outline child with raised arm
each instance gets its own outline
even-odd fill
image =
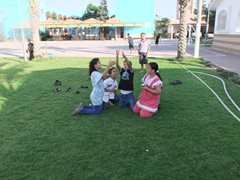
[[[118,88],[118,83],[116,79],[117,77],[117,71],[115,67],[111,67],[113,68],[110,68],[108,72],[109,78],[104,81],[104,86],[105,90],[103,98],[104,106],[105,108],[108,104],[112,105],[118,102],[118,97],[116,96],[116,92]]]
[[[154,116],[152,115],[158,111],[158,106],[160,102],[160,98],[161,90],[163,84],[162,79],[159,73],[158,72],[158,64],[153,62],[152,62],[147,65],[147,74],[143,77],[142,82],[143,80],[142,89],[142,90],[140,94],[140,98],[139,99],[134,107],[134,112],[140,114],[140,117],[144,118],[148,118]]]
[[[109,61],[107,68],[105,69],[103,73],[98,72],[100,71],[102,66],[100,61],[99,58],[95,58],[91,60],[89,66],[89,75],[91,78],[93,89],[91,93],[90,97],[92,104],[93,105],[87,106],[83,105],[82,103],[76,108],[72,114],[75,115],[83,114],[90,115],[96,115],[100,114],[103,110],[104,109],[103,104],[104,89],[104,85],[103,80],[106,79],[109,69],[117,62],[113,61]]]
[[[119,105],[121,108],[125,107],[129,105],[132,110],[135,104],[135,101],[133,93],[134,87],[133,82],[134,76],[134,72],[132,68],[132,63],[128,59],[124,53],[124,52],[122,53],[124,60],[123,67],[122,69],[119,63],[119,52],[117,49],[116,54],[116,66],[120,73],[120,77],[119,88],[120,92]]]

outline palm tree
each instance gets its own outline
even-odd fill
[[[178,50],[177,59],[181,60],[183,59],[186,52],[187,30],[188,15],[189,11],[188,11],[190,3],[190,0],[178,0],[179,5],[180,17],[179,35]]]
[[[34,46],[34,56],[37,57],[42,57],[42,54],[40,50],[40,38],[39,34],[40,24],[40,14],[39,1],[37,0],[29,0],[30,9],[31,23],[32,35],[32,39]]]

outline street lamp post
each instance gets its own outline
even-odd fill
[[[202,11],[202,0],[198,0],[197,3],[197,7],[198,5],[197,10],[198,10],[197,17],[196,30],[195,43],[194,54],[194,58],[199,58],[200,41],[201,31],[201,27]]]
[[[25,39],[23,27],[22,23],[20,21],[21,30],[22,44],[24,59],[26,62],[27,60],[26,52],[25,43]],[[22,13],[20,0],[18,0],[18,5],[19,17],[22,21]]]

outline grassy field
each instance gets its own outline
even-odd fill
[[[137,179],[181,179],[240,179],[240,123],[228,114],[209,90],[190,74],[176,64],[170,59],[149,59],[158,63],[165,84],[161,99],[161,111],[151,119],[145,120],[141,119],[127,109],[120,109],[116,106],[108,108],[99,116],[83,116],[75,117],[71,116],[71,112],[79,102],[90,103],[89,97],[91,89],[80,89],[81,84],[91,86],[87,75],[89,58],[58,58],[49,60],[24,63],[17,59],[0,59],[0,179]],[[226,97],[220,82],[210,77],[198,75],[203,79],[215,90],[229,107],[239,116],[240,114],[230,103]],[[183,64],[189,69],[215,74],[201,65],[199,60],[188,59]],[[140,72],[137,59],[132,59],[135,70],[135,96],[137,97],[140,91],[141,78],[144,74]],[[240,105],[240,88],[229,82],[226,82],[230,95]],[[63,90],[71,86],[74,92],[52,92],[54,82],[57,78],[63,82]],[[182,80],[183,84],[179,86],[170,86],[169,82],[177,79]],[[108,58],[103,58],[102,61],[106,66]],[[81,94],[75,94],[78,89]]]

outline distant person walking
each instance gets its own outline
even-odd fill
[[[148,63],[148,53],[150,49],[150,43],[148,39],[147,41],[146,35],[145,33],[141,33],[141,39],[139,43],[138,49],[139,57],[139,64],[141,64],[141,69],[143,73],[143,69],[144,65],[147,65]]]
[[[134,51],[134,43],[133,39],[129,33],[126,35],[128,35],[128,39],[129,49],[131,53],[133,49]]]
[[[30,61],[34,59],[34,45],[31,40],[32,39],[28,39],[28,50],[27,48],[26,52],[29,53],[29,59]]]
[[[156,46],[157,48],[160,40],[161,43],[161,36],[159,32],[156,36],[155,41]]]

